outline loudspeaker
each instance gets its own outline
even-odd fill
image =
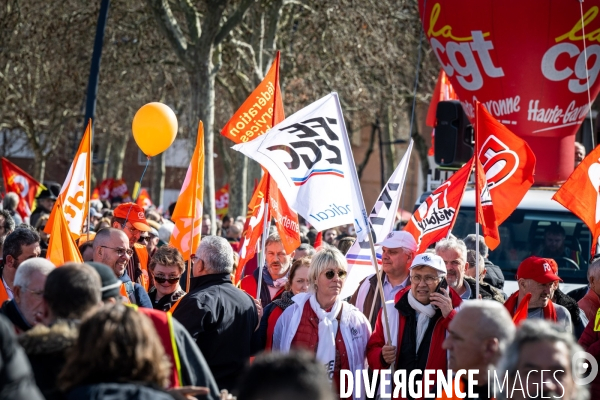
[[[452,167],[460,167],[473,157],[474,145],[473,128],[459,101],[453,100],[450,101],[440,101],[437,106],[436,113],[436,121],[434,143],[434,158],[436,163],[441,166]]]

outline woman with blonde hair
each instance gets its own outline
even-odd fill
[[[334,385],[335,392],[339,394],[340,374],[341,369],[348,369],[352,371],[361,370],[366,367],[365,358],[366,345],[371,334],[371,328],[367,319],[357,308],[342,300],[339,296],[347,274],[347,263],[345,258],[337,248],[327,247],[317,252],[310,262],[309,275],[309,292],[296,295],[291,301],[295,302],[285,310],[277,322],[273,336],[273,351],[307,350],[315,354],[318,361],[326,367],[329,381]],[[365,397],[355,397],[361,399]]]
[[[170,366],[159,338],[151,321],[132,307],[118,304],[105,306],[82,323],[77,341],[58,379],[58,385],[69,400],[90,399],[102,399],[109,395],[113,398],[141,399],[146,398],[170,400],[178,398],[163,390],[168,381]]]

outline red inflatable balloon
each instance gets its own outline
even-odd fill
[[[536,184],[550,185],[567,179],[574,167],[574,136],[583,119],[588,115],[588,102],[587,83],[589,82],[591,100],[595,99],[600,88],[600,18],[599,12],[600,0],[583,1],[583,25],[580,9],[580,1],[573,0],[420,0],[420,11],[426,36],[458,95],[467,114],[472,119],[476,100],[484,104],[489,112],[513,132],[526,140],[536,155]],[[587,75],[583,39],[585,34],[587,57]]]

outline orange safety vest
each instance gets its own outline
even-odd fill
[[[5,301],[9,301],[10,299],[8,293],[5,288],[3,278],[0,283],[0,307]]]
[[[134,249],[139,260],[142,271],[141,279],[142,279],[141,285],[143,286],[146,292],[148,292],[150,284],[148,269],[148,265],[149,257],[146,246],[138,243],[134,243]]]
[[[171,371],[169,388],[174,388],[179,387],[182,383],[181,367],[178,350],[175,338],[174,330],[171,313],[147,308],[139,307],[136,305],[130,304],[129,306],[146,315],[152,321],[171,364]]]

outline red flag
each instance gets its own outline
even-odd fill
[[[314,244],[314,248],[318,250],[322,245],[322,238],[323,234],[320,230],[320,232],[318,232],[316,237],[315,240]]]
[[[5,192],[15,192],[19,197],[19,202],[16,210],[23,219],[30,217],[36,195],[41,186],[41,184],[20,168],[6,159],[2,157],[1,161]]]
[[[553,199],[571,211],[581,219],[589,227],[592,237],[591,254],[595,254],[597,241],[600,234],[600,146],[598,146],[588,154],[554,195]]]
[[[525,141],[514,134],[487,112],[484,106],[478,102],[476,112],[479,120],[475,121],[477,129],[477,154],[485,172],[496,219],[496,223],[498,226],[507,219],[516,208],[534,181],[533,177],[536,160],[532,151]]]
[[[264,174],[253,195],[249,204],[248,215],[240,243],[240,260],[236,272],[234,284],[240,281],[245,264],[252,259],[256,253],[256,247],[259,239],[262,233],[264,216],[265,212],[266,198],[269,178],[268,174]]]
[[[131,202],[131,198],[130,194],[128,190],[127,184],[124,179],[119,179],[114,181],[113,179],[110,193],[111,199],[117,197],[121,197],[123,202]]]
[[[100,200],[110,200],[111,198],[111,192],[113,187],[114,179],[111,178],[103,180],[94,190],[94,193],[98,192],[97,193],[97,198]]]
[[[143,208],[144,210],[153,205],[152,201],[147,190],[148,189],[142,188],[138,197],[136,200],[136,204]]]
[[[228,213],[229,197],[229,184],[227,184],[215,192],[215,204],[216,212],[217,216],[221,219]]]
[[[478,158],[472,157],[476,164],[476,222],[482,225],[483,234],[487,246],[493,251],[500,243],[500,239],[493,206],[484,170]]]
[[[460,207],[465,188],[471,174],[473,163],[471,160],[461,168],[430,195],[413,214],[410,219],[404,230],[412,234],[418,245],[417,252],[422,252],[432,244],[447,236],[453,226]]]

